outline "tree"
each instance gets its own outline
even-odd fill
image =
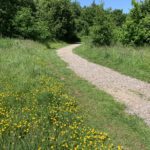
[[[20,9],[15,16],[13,22],[14,28],[16,32],[16,34],[26,38],[31,38],[29,37],[33,38],[33,29],[34,17],[32,15],[32,10],[30,8],[26,8],[24,7]]]
[[[121,27],[125,22],[126,18],[127,15],[123,13],[123,10],[118,9],[114,9],[116,10],[111,11],[111,16],[114,22],[117,27]]]
[[[124,23],[123,30],[122,43],[127,45],[127,44],[139,46],[139,45],[143,45],[145,44],[150,45],[150,27],[149,22],[150,24],[150,0],[146,0],[142,2],[139,2],[139,3],[134,0],[132,2],[134,7],[133,8],[130,12],[130,13],[127,19],[125,25]]]
[[[103,4],[97,5],[96,4],[94,0],[92,4],[91,5],[91,6],[86,7],[82,8],[81,16],[80,18],[80,22],[81,26],[80,31],[82,34],[80,35],[84,35],[88,36],[90,33],[90,29],[94,24],[95,19],[97,16],[98,15],[97,12],[103,9],[103,5],[102,7]]]
[[[52,37],[58,39],[62,40],[71,41],[76,39],[76,37],[75,30],[76,32],[75,21],[74,14],[72,12],[72,8],[70,0],[44,0],[41,4],[41,8],[43,12],[43,18],[48,21],[49,28],[49,32],[54,36]]]
[[[94,24],[91,29],[91,34],[90,34],[92,39],[92,43],[96,46],[106,45],[110,45],[112,43],[113,39],[113,26],[114,26],[110,17],[106,12],[107,11],[104,11],[102,7],[100,7],[98,8],[96,13],[97,15],[94,20]]]
[[[17,3],[19,3],[15,0],[0,0],[0,34],[4,36],[12,36],[13,27],[12,22],[14,16],[15,16],[17,9]]]

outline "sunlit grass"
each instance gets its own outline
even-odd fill
[[[42,44],[28,40],[6,39],[0,39],[0,149],[12,150],[29,149],[45,150],[46,149],[71,149],[75,150],[82,149],[111,149],[109,150],[116,149],[121,150],[121,146],[114,146],[106,133],[87,126],[85,125],[77,103],[77,100],[68,94],[67,89],[65,91],[65,85],[60,79],[60,77],[56,78],[56,74],[59,68],[50,68],[59,62],[51,57],[54,52],[54,49],[66,45],[66,43],[59,43],[55,42],[46,44],[46,46]]]
[[[124,111],[125,107],[122,105],[114,101],[112,97],[104,92],[97,89],[86,81],[85,81],[78,77],[71,71],[67,69],[67,65],[56,55],[56,49],[67,44],[65,43],[49,43],[45,45],[28,40],[0,39],[0,89],[1,121],[0,127],[4,132],[1,138],[0,147],[2,149],[48,149],[75,149],[92,149],[91,144],[93,147],[98,140],[91,140],[96,133],[96,139],[102,139],[98,142],[106,141],[109,146],[112,142],[116,145],[120,144],[124,146],[124,149],[139,150],[150,150],[150,128],[146,126],[142,120],[135,116],[127,115]],[[107,141],[111,137],[111,141]],[[84,143],[86,138],[86,144]]]
[[[125,106],[115,101],[111,96],[91,85],[91,84],[84,80],[76,76],[71,70],[67,68],[67,64],[66,64],[56,55],[56,51],[52,51],[50,57],[51,62],[50,69],[53,70],[53,75],[63,82],[67,90],[70,94],[74,96],[78,99],[78,103],[80,107],[81,112],[86,116],[84,120],[85,120],[85,125],[107,133],[111,136],[113,141],[116,145],[117,144],[119,143],[125,147],[124,149],[137,150],[149,150],[150,148],[150,128],[146,126],[143,120],[135,116],[129,115],[125,113]]]
[[[83,45],[75,50],[76,53],[82,56],[95,63],[100,64],[104,66],[109,67],[126,75],[128,75],[141,80],[145,81],[150,82],[150,47],[141,47],[137,48],[129,47],[124,47],[120,45],[112,46],[109,47],[105,46],[97,48],[96,47],[92,47],[88,44],[83,44]]]

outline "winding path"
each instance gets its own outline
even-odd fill
[[[108,68],[90,62],[73,53],[72,50],[77,47],[81,45],[79,44],[74,44],[60,49],[56,52],[61,58],[63,60],[68,63],[70,69],[71,69],[79,76],[87,80],[94,85],[100,89],[103,90],[111,95],[120,102],[125,104],[128,112],[136,115],[144,119],[146,123],[150,126],[150,84],[141,81],[121,74]]]

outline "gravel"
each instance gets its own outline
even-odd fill
[[[126,110],[128,113],[136,115],[143,119],[150,127],[150,84],[124,75],[109,68],[99,65],[92,63],[81,57],[73,53],[72,50],[77,47],[81,45],[79,44],[72,44],[72,45],[62,48],[57,51],[58,56],[63,60],[68,63],[70,69],[71,69],[79,76],[87,80],[94,85],[100,89],[108,93],[113,96],[116,100],[126,105]]]

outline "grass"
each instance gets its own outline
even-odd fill
[[[124,106],[114,101],[114,99],[109,95],[104,92],[99,90],[86,81],[76,76],[73,72],[68,69],[67,70],[67,65],[60,60],[54,51],[51,52],[51,56],[50,58],[53,65],[50,66],[51,70],[53,70],[54,76],[55,76],[63,81],[66,88],[69,93],[69,94],[74,96],[78,99],[79,105],[82,111],[86,116],[86,124],[89,126],[94,128],[98,130],[107,132],[113,140],[115,144],[121,143],[120,144],[125,146],[125,149],[137,150],[146,149],[150,149],[150,144],[149,146],[150,140],[150,128],[146,126],[144,122],[136,116],[132,116],[128,115],[124,112],[125,108]]]
[[[75,50],[75,54],[76,53],[87,59],[92,62],[111,68],[122,73],[123,74],[142,80],[150,83],[150,47],[144,47],[136,48],[130,47],[116,46],[106,47],[108,46],[103,46],[98,48],[94,47],[92,47],[88,44],[83,44],[83,45]]]
[[[73,96],[79,101],[77,101],[81,111],[80,113],[85,114],[84,124],[88,127],[94,128],[98,131],[107,132],[109,136],[112,140],[115,145],[119,144],[123,145],[125,149],[136,150],[150,150],[150,128],[146,126],[144,122],[136,116],[132,116],[128,115],[124,112],[125,107],[117,102],[109,95],[104,92],[99,90],[90,84],[86,81],[76,76],[71,70],[67,69],[67,65],[56,55],[56,51],[55,49],[64,45],[64,43],[58,44],[59,43],[51,44],[51,49],[47,49],[47,47],[39,43],[27,40],[20,40],[0,39],[0,92],[6,92],[7,89],[13,93],[26,93],[25,95],[28,100],[25,104],[29,107],[32,107],[32,100],[36,97],[32,96],[38,94],[38,100],[40,104],[35,106],[36,108],[31,114],[39,114],[36,117],[44,123],[42,116],[48,115],[46,109],[48,104],[46,100],[48,99],[47,95],[42,95],[38,92],[44,89],[48,89],[44,87],[52,87],[50,90],[51,94],[53,92],[51,90],[57,89],[51,98],[53,103],[57,102],[57,98],[64,102],[64,100],[58,95],[57,90],[63,83],[64,87],[60,90],[64,93],[63,91],[68,92],[66,93]],[[13,110],[17,108],[16,103],[24,107],[24,103],[19,104],[18,101],[14,100],[16,102],[11,104],[11,109]],[[44,85],[41,85],[40,80],[41,76],[46,76],[46,79],[44,79]],[[42,123],[37,129],[36,127],[38,133],[41,133],[43,125]],[[41,139],[42,135],[38,134],[40,138],[36,138],[38,143],[42,145]],[[34,138],[28,137],[27,142]],[[34,148],[40,146],[38,145],[33,145]],[[18,118],[12,118],[14,121]],[[55,82],[59,80],[59,83]],[[21,109],[17,109],[17,113],[18,111]],[[18,113],[15,115],[18,117]],[[51,104],[49,107],[51,108]]]
[[[38,149],[39,150],[49,149],[53,150],[58,149],[62,150],[64,149],[75,150],[83,148],[84,149],[111,149],[109,150],[117,149],[117,146],[113,146],[107,134],[88,127],[83,124],[83,120],[77,105],[76,99],[69,95],[68,94],[59,78],[55,77],[56,70],[50,67],[55,65],[56,61],[50,56],[56,49],[67,44],[59,42],[42,44],[28,40],[6,39],[0,39],[0,84],[0,149],[17,150],[23,149],[28,150]]]

